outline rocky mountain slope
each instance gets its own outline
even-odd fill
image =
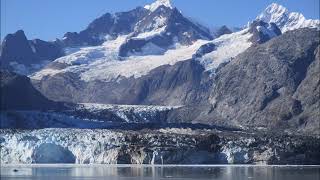
[[[52,99],[57,99],[61,101],[76,102],[83,102],[121,104],[147,104],[170,105],[182,105],[194,102],[199,100],[199,94],[207,88],[210,80],[208,76],[214,72],[221,64],[229,62],[234,57],[245,50],[252,45],[264,42],[282,33],[276,27],[260,21],[252,22],[250,27],[236,33],[226,35],[213,40],[198,40],[191,45],[177,45],[168,50],[162,55],[143,55],[139,54],[130,56],[125,58],[118,55],[120,47],[129,40],[122,37],[106,42],[102,45],[88,48],[83,48],[76,52],[58,59],[53,62],[47,67],[32,76],[34,83],[43,94]],[[111,93],[105,97],[105,92]]]
[[[43,96],[40,92],[35,89],[31,83],[28,77],[7,71],[0,71],[1,87],[0,91],[1,93],[1,111],[8,110],[41,110],[58,109],[63,108],[63,104],[52,101]]]
[[[319,31],[308,29],[300,29],[286,33],[263,44],[252,47],[238,56],[231,62],[226,65],[219,70],[216,75],[209,100],[212,107],[206,118],[201,115],[200,120],[202,122],[220,123],[238,126],[273,128],[291,128],[308,133],[312,133],[319,134],[319,119],[320,115],[319,106],[320,100],[319,96],[320,92],[319,85],[320,79],[319,62],[320,58],[319,53]]]

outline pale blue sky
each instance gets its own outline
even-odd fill
[[[24,30],[29,39],[38,38],[46,40],[52,40],[56,38],[61,38],[65,32],[72,31],[79,31],[83,29],[94,19],[107,12],[116,12],[125,11],[153,2],[153,0],[1,0],[1,40],[7,33],[12,33],[20,29]],[[319,0],[172,0],[173,4],[186,15],[195,19],[208,26],[218,26],[222,25],[235,26],[239,27],[245,25],[248,21],[253,20],[267,6],[273,2],[278,3],[286,7],[291,11],[297,11],[303,13],[308,18],[319,19]]]

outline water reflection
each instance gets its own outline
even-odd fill
[[[57,179],[61,180],[70,179],[106,179],[110,180],[121,179],[133,180],[142,179],[150,180],[165,179],[172,179],[170,180],[180,179],[219,180],[235,180],[233,179],[242,180],[248,179],[267,180],[299,180],[303,179],[318,180],[320,179],[320,166],[310,166],[288,167],[283,166],[279,167],[275,166],[202,166],[194,167],[190,166],[186,167],[160,166],[94,166],[59,166],[54,166],[1,166],[1,179],[14,179],[19,178],[28,180],[39,179]],[[18,169],[15,173],[14,169]]]

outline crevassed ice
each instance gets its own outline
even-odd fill
[[[81,106],[82,104],[84,108],[90,111],[101,110],[109,109],[123,111],[129,110],[133,110],[135,112],[148,111],[146,112],[161,111],[168,110],[176,108],[178,108],[181,106],[169,106],[143,105],[119,105],[107,104],[89,103],[80,103]]]

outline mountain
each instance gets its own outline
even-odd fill
[[[208,40],[198,39],[192,45],[182,44],[185,41],[178,41],[176,45],[169,48],[163,48],[165,52],[162,54],[150,55],[154,47],[147,49],[148,54],[131,54],[127,57],[120,57],[119,52],[122,46],[128,42],[128,36],[121,36],[114,40],[105,41],[101,46],[79,48],[78,51],[57,59],[48,66],[32,76],[33,81],[36,87],[45,95],[49,98],[61,101],[74,102],[81,102],[121,104],[146,104],[169,105],[184,105],[196,101],[204,96],[197,93],[206,89],[210,80],[209,76],[222,64],[229,62],[236,56],[247,49],[252,45],[264,42],[280,34],[280,30],[269,24],[257,21],[248,28],[236,33],[225,35],[213,40]],[[164,7],[159,7],[161,11]],[[109,95],[104,95],[107,91]],[[189,28],[186,29],[187,33]]]
[[[299,132],[307,134],[319,134],[319,128],[320,80],[319,76],[320,52],[320,46],[319,31],[313,29],[305,28],[288,32],[265,43],[251,47],[238,56],[232,61],[217,71],[211,91],[209,99],[209,108],[200,113],[200,117],[194,118],[199,120],[193,122],[210,123],[223,125],[240,127],[274,129],[278,130],[282,129],[293,130],[290,132]]]
[[[265,22],[271,23],[275,23],[281,30],[284,34],[284,32],[305,27],[314,28],[320,29],[320,20],[317,20],[307,19],[300,13],[294,12],[290,12],[284,7],[278,4],[274,3],[273,3],[267,7],[257,18],[257,20],[261,20]]]
[[[145,55],[156,54],[154,55],[162,54],[169,48],[177,44],[184,45],[192,45],[196,41],[200,39],[209,40],[213,39],[210,34],[210,32],[205,30],[199,26],[183,16],[176,8],[172,8],[164,6],[160,6],[149,14],[136,25],[135,30],[132,35],[129,36],[124,44],[120,48],[119,56],[123,56],[121,57],[139,54]]]
[[[150,12],[146,8],[139,7],[127,12],[122,12],[113,14],[107,13],[96,19],[88,25],[86,29],[80,32],[67,32],[62,39],[62,44],[66,47],[89,46],[98,45],[111,38],[116,38],[117,36],[127,34],[133,31],[136,23],[138,22]]]
[[[6,69],[17,72],[17,73],[22,74],[28,75],[42,68],[47,64],[53,60],[58,58],[62,56],[63,54],[61,47],[57,44],[53,42],[49,42],[43,41],[39,39],[32,40],[28,40],[22,30],[20,30],[12,34],[8,34],[4,39],[1,45],[0,57],[1,67],[2,69]]]
[[[168,46],[173,45],[175,39],[176,40],[184,44],[189,44],[196,39],[203,38],[208,39],[212,39],[210,33],[204,30],[185,17],[175,8],[171,4],[169,0],[158,0],[153,3],[144,7],[137,7],[137,8],[127,12],[122,12],[113,14],[107,13],[96,19],[84,30],[78,33],[76,32],[67,32],[62,39],[63,44],[67,47],[87,46],[100,45],[109,40],[113,40],[125,35],[127,36],[126,43],[121,47],[120,54],[122,56],[127,56],[130,50],[130,53],[141,52],[144,47],[152,45],[158,48],[168,48]]]
[[[33,87],[50,100],[74,103],[93,103],[108,104],[178,106],[169,113],[161,122],[183,123],[199,123],[222,126],[229,126],[244,129],[253,128],[264,128],[268,130],[275,128],[281,128],[285,130],[299,129],[298,133],[308,133],[315,134],[318,128],[314,124],[316,120],[316,100],[309,98],[311,94],[316,97],[314,91],[304,91],[309,88],[318,89],[314,81],[317,71],[314,67],[316,48],[318,41],[317,35],[320,31],[300,28],[282,34],[277,22],[267,22],[260,20],[253,20],[244,28],[235,32],[226,27],[221,27],[217,37],[212,35],[210,31],[197,23],[186,17],[167,0],[159,0],[144,7],[138,7],[130,11],[111,14],[107,13],[92,21],[87,28],[79,32],[69,32],[61,39],[54,42],[46,42],[38,40],[28,41],[23,34],[17,43],[21,44],[21,51],[25,49],[26,53],[20,53],[22,62],[24,57],[33,57],[53,59],[54,57],[45,52],[47,43],[56,45],[63,50],[63,54],[39,70],[29,76]],[[283,97],[280,93],[282,86],[287,91]],[[105,117],[111,117],[108,112]],[[300,62],[301,58],[305,64]]]
[[[1,69],[0,73],[1,83],[1,111],[8,110],[39,110],[58,109],[63,108],[63,104],[59,103],[49,100],[33,87],[28,77],[7,71],[2,71]]]
[[[1,59],[1,63],[7,66],[14,62],[24,64],[30,64],[34,62],[32,60],[36,58],[30,45],[23,31],[21,30],[20,30],[12,34],[8,34],[4,39],[1,46],[1,53],[0,55]],[[15,49],[19,49],[20,53],[15,53]]]
[[[0,81],[1,101],[0,122],[1,164],[31,163],[123,164],[316,164],[320,163],[320,110],[320,32],[316,27],[319,20],[306,20],[301,14],[290,13],[280,5],[272,4],[256,19],[243,28],[235,30],[224,26],[212,32],[198,23],[186,17],[167,0],[158,0],[151,4],[128,11],[111,14],[107,13],[94,20],[81,32],[67,32],[63,38],[50,42],[39,40],[28,40],[22,30],[7,35],[1,45],[1,59]]]
[[[214,33],[215,37],[219,37],[225,34],[231,34],[232,33],[232,29],[231,31],[227,26],[223,25],[225,26],[222,26],[215,30]]]

